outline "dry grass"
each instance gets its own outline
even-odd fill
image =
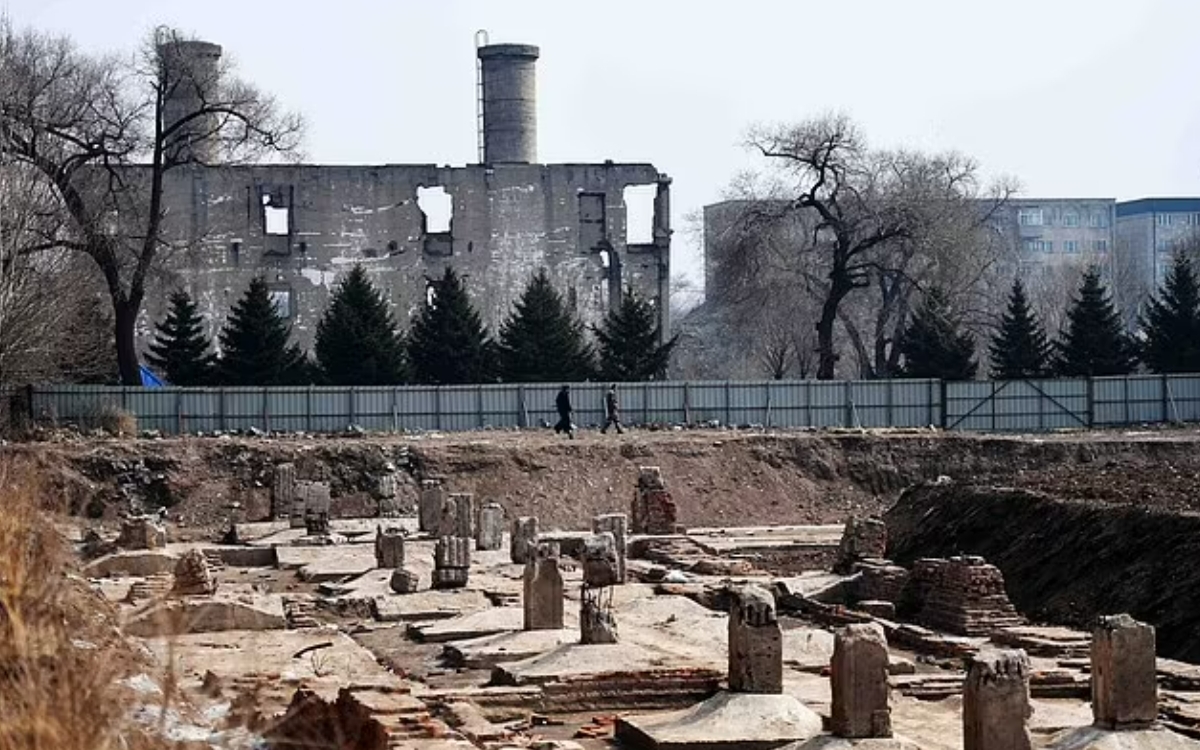
[[[115,631],[113,610],[72,571],[72,557],[65,543],[46,517],[45,496],[31,465],[9,461],[0,462],[0,588],[0,750],[105,750],[115,748],[145,747],[145,736],[127,731],[122,690],[114,684],[135,658]]]
[[[94,414],[89,415],[88,421],[95,426],[116,437],[136,437],[138,433],[138,423],[136,415],[129,412],[110,402],[103,402],[95,407]]]

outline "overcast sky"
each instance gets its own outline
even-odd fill
[[[306,116],[308,161],[330,163],[467,163],[476,161],[474,31],[487,28],[492,41],[538,44],[539,154],[541,162],[649,161],[673,177],[674,225],[683,230],[683,215],[717,199],[734,174],[757,163],[739,144],[751,123],[799,120],[834,109],[854,116],[874,145],[959,150],[978,159],[986,175],[1014,175],[1026,196],[1141,197],[1155,195],[1200,195],[1200,3],[1195,0],[1016,0],[989,4],[961,0],[761,1],[609,0],[605,2],[424,0],[301,2],[278,0],[0,0],[15,24],[66,33],[90,50],[131,51],[155,24],[168,24],[224,46],[245,76]],[[700,277],[700,255],[691,238],[677,230],[674,269]]]

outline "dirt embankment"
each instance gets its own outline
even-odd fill
[[[1129,613],[1158,627],[1159,655],[1200,662],[1200,514],[1177,513],[1122,500],[1117,496],[1095,497],[1088,501],[1064,501],[1041,493],[1024,490],[955,485],[916,487],[906,492],[885,517],[889,528],[889,555],[904,565],[919,557],[980,554],[1003,571],[1010,597],[1023,614],[1036,621],[1088,628],[1098,614]],[[1146,474],[1141,481],[1155,483],[1155,477]]]
[[[543,432],[495,432],[422,437],[376,436],[335,438],[259,437],[152,440],[87,440],[6,446],[0,455],[17,453],[34,460],[73,512],[102,518],[167,504],[174,522],[200,531],[217,528],[231,520],[261,520],[269,515],[272,469],[277,463],[294,462],[300,479],[330,481],[336,516],[369,515],[375,507],[371,494],[383,473],[394,473],[401,503],[414,504],[420,477],[443,476],[452,491],[468,491],[505,505],[510,515],[534,514],[550,527],[585,528],[595,513],[628,510],[640,465],[660,465],[679,507],[681,523],[691,526],[841,522],[848,514],[883,512],[906,486],[940,476],[1041,489],[1066,497],[1114,496],[1126,502],[1183,510],[1200,507],[1200,442],[1196,433],[1181,432],[1143,437],[1078,435],[1038,438],[950,435],[928,432],[865,434],[831,433],[759,433],[720,431],[633,432],[620,437],[585,431],[574,441]]]

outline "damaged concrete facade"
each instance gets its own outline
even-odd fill
[[[255,275],[264,275],[278,308],[292,323],[295,340],[307,350],[312,347],[316,326],[340,277],[360,263],[385,295],[401,328],[429,302],[429,281],[451,266],[464,278],[471,298],[491,333],[496,333],[530,278],[542,267],[586,326],[598,324],[627,288],[652,301],[659,311],[661,331],[668,331],[670,231],[669,178],[650,164],[536,164],[535,159],[536,132],[513,132],[511,127],[537,128],[530,100],[515,115],[502,106],[509,74],[516,89],[532,97],[534,46],[494,45],[478,50],[484,69],[484,132],[489,134],[484,163],[457,167],[429,165],[262,165],[182,168],[168,173],[165,193],[167,236],[174,246],[163,287],[149,295],[137,329],[143,346],[165,313],[169,288],[183,288],[197,301],[213,336]],[[652,226],[631,231],[627,221],[626,187],[654,186]]]

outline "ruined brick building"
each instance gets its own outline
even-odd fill
[[[448,264],[464,276],[472,299],[491,332],[496,333],[531,276],[542,266],[585,325],[597,324],[628,288],[655,303],[663,332],[667,330],[670,243],[669,178],[650,164],[537,164],[536,46],[500,44],[478,47],[481,146],[480,163],[457,167],[428,164],[363,166],[311,164],[192,167],[170,171],[165,192],[167,234],[178,249],[171,255],[162,287],[148,297],[137,330],[143,346],[165,313],[167,292],[173,287],[184,288],[196,299],[214,336],[254,275],[265,275],[278,307],[291,321],[296,342],[311,350],[318,321],[340,276],[360,263],[389,300],[402,327],[429,299],[427,278],[440,276]],[[653,193],[653,225],[630,243],[627,228],[626,188]],[[219,45],[183,41],[174,53],[215,72],[221,53]],[[449,202],[448,222],[429,208],[439,200]],[[167,119],[189,111],[185,100],[167,107]]]

